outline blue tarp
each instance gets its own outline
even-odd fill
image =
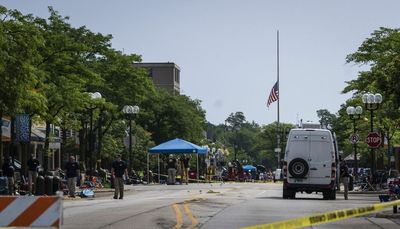
[[[148,151],[151,153],[165,154],[178,153],[187,153],[206,154],[207,152],[207,148],[204,148],[190,142],[177,138],[176,139],[168,141],[152,148]]]
[[[249,170],[257,170],[257,168],[255,166],[251,165],[245,165],[244,164],[243,169],[248,171]]]

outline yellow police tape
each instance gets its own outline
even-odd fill
[[[253,226],[243,227],[240,229],[290,229],[306,227],[321,224],[342,220],[363,215],[370,214],[376,212],[381,211],[386,208],[391,206],[400,205],[400,200],[399,200],[389,202],[376,204],[363,207],[333,211],[319,214],[282,221],[266,224],[257,225]]]

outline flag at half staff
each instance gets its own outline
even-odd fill
[[[272,103],[278,100],[279,98],[279,92],[278,83],[277,81],[271,90],[267,103],[267,107],[269,107],[271,103]]]

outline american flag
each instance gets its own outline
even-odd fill
[[[267,105],[267,107],[269,107],[271,103],[272,103],[278,100],[279,98],[279,92],[278,83],[277,81],[271,90],[268,100]]]

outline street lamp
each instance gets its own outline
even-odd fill
[[[90,159],[90,168],[92,171],[93,167],[93,155],[94,147],[93,128],[93,110],[97,107],[93,106],[95,107],[89,107],[90,113],[90,117],[89,136],[89,155],[88,155]],[[92,100],[94,100],[101,99],[102,97],[101,93],[97,92],[91,93],[90,91],[89,95]]]
[[[129,157],[128,166],[130,168],[134,167],[133,166],[133,162],[132,143],[132,120],[134,115],[139,113],[139,107],[135,105],[136,106],[134,106],[127,105],[123,107],[123,110],[122,110],[126,117],[129,121],[129,152],[128,159]]]
[[[353,107],[354,106],[351,106],[347,107],[346,111],[353,123],[353,134],[351,137],[351,141],[353,145],[354,153],[354,161],[355,163],[354,174],[357,180],[358,175],[358,171],[357,152],[357,148],[358,136],[356,133],[356,120],[360,119],[361,113],[362,115],[363,110],[361,106]]]
[[[382,103],[382,95],[378,93],[377,94],[373,94],[369,92],[362,96],[362,102],[364,103],[366,110],[369,110],[370,112],[370,132],[373,132],[373,120],[374,116],[373,115],[373,111],[378,109],[380,104]],[[371,170],[373,175],[375,171],[375,152],[373,148],[371,148],[371,152],[372,162],[371,160],[372,165]]]

